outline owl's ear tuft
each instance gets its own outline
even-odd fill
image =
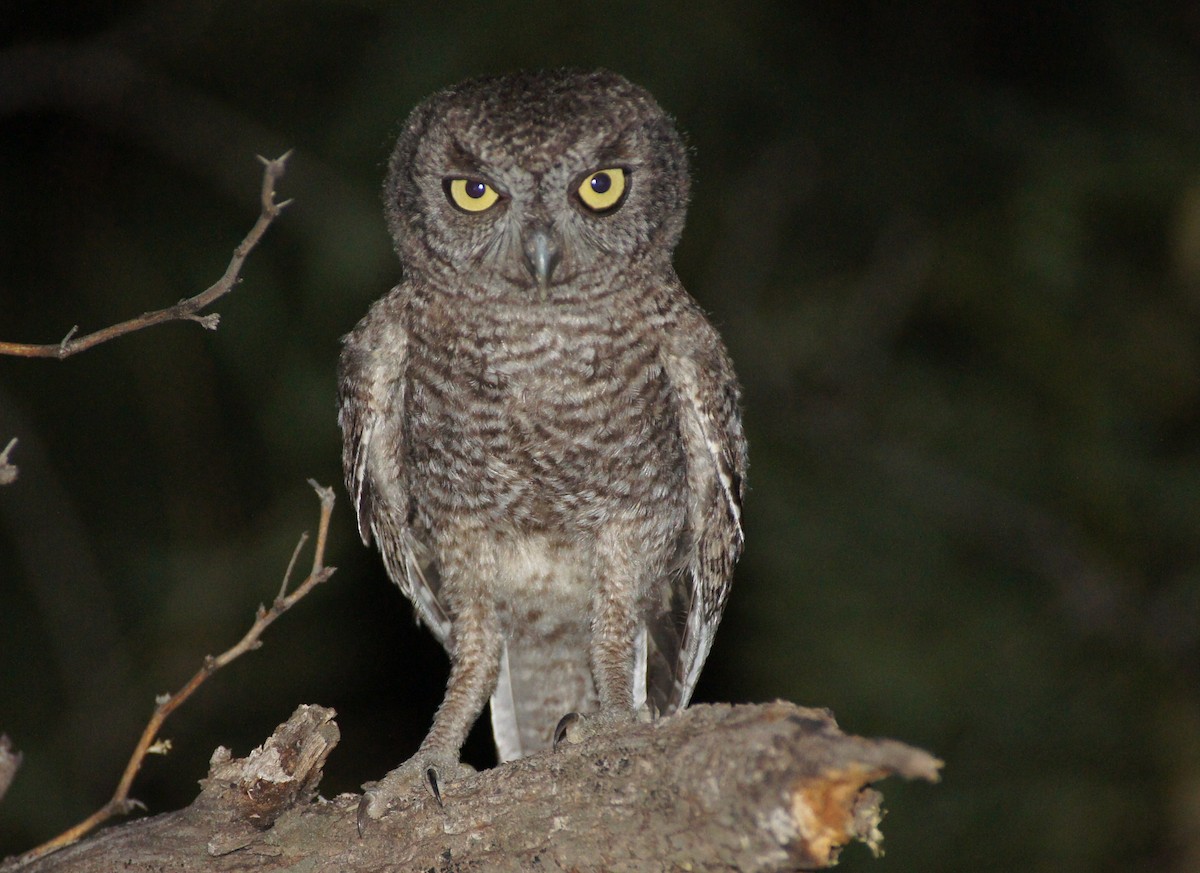
[[[419,195],[419,186],[414,176],[416,154],[432,121],[439,97],[448,92],[442,92],[417,106],[407,118],[388,162],[388,169],[383,188],[384,208],[389,230],[399,252],[402,238],[415,231],[412,220],[421,210],[406,209],[405,204],[414,201]]]

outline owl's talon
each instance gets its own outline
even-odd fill
[[[581,735],[580,728],[585,718],[579,712],[569,712],[562,717],[557,724],[553,734],[552,749],[557,750],[563,742],[574,744],[581,742],[584,737]]]
[[[627,710],[616,708],[595,713],[584,714],[577,712],[569,712],[560,719],[553,734],[553,749],[557,750],[564,743],[573,745],[581,743],[610,727],[640,722],[647,723],[653,718],[648,708],[643,707],[638,710]]]
[[[364,793],[358,806],[356,817],[356,824],[358,833],[361,838],[373,822],[383,817],[391,809],[387,799],[377,794],[378,782],[364,783]]]
[[[359,837],[363,837],[372,820],[371,814],[369,810],[369,805],[368,796],[365,792],[358,806],[356,816],[356,826]]]
[[[435,800],[441,808],[444,806],[438,784],[438,773],[434,767],[428,767],[425,772],[425,776],[427,781],[428,786]]]
[[[474,768],[460,762],[454,757],[427,752],[420,752],[378,781],[363,784],[364,792],[357,811],[357,825],[360,836],[376,821],[386,816],[392,809],[406,801],[416,800],[422,790],[427,790],[440,807],[444,805],[442,786],[475,773]]]

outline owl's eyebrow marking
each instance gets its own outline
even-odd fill
[[[479,158],[462,144],[457,138],[452,138],[448,154],[449,161],[456,169],[460,169],[465,172],[482,173],[482,164]]]
[[[598,165],[621,164],[630,162],[630,150],[623,141],[618,140],[601,145],[596,151],[596,158]]]

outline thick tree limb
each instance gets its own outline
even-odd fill
[[[259,157],[264,166],[260,198],[260,215],[251,229],[236,248],[222,276],[205,290],[172,306],[150,312],[83,336],[76,336],[78,326],[72,327],[58,343],[34,344],[0,341],[0,355],[40,358],[55,358],[61,360],[115,338],[165,322],[183,320],[196,321],[206,329],[215,330],[219,322],[219,314],[213,313],[201,315],[202,311],[230,292],[240,281],[240,273],[246,259],[271,224],[290,201],[275,202],[275,185],[284,172],[290,152],[271,160]]]
[[[663,721],[609,728],[582,744],[535,755],[442,787],[442,806],[423,788],[359,838],[356,827],[357,794],[312,800],[323,762],[339,737],[329,709],[303,706],[264,746],[243,760],[219,748],[199,798],[189,808],[112,829],[22,868],[22,873],[190,870],[487,871],[768,871],[821,868],[835,863],[840,846],[857,839],[878,851],[881,796],[869,784],[890,775],[936,781],[941,763],[927,753],[892,740],[872,740],[841,734],[829,712],[780,703],[751,706],[698,706]]]

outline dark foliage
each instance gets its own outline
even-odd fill
[[[62,362],[0,359],[0,448],[15,434],[21,479],[0,490],[0,725],[26,757],[0,813],[0,854],[21,850],[71,824],[106,800],[154,700],[239,636],[257,603],[271,599],[299,531],[313,524],[309,479],[340,483],[333,377],[339,339],[397,277],[377,191],[400,118],[429,91],[479,72],[564,64],[610,66],[649,88],[689,135],[698,182],[677,268],[725,334],[746,386],[751,458],[747,553],[697,700],[785,699],[833,708],[847,732],[901,737],[946,759],[945,783],[935,789],[892,786],[886,858],[849,853],[843,867],[884,871],[1191,871],[1200,867],[1200,16],[1193,4],[1053,3],[490,3],[179,3],[0,5],[0,339],[49,342],[188,297],[214,281],[257,212],[258,154],[296,149],[280,194],[296,200],[252,257],[213,334],[193,324],[163,325]],[[328,795],[380,775],[414,750],[440,697],[447,663],[357,536],[344,502],[337,512],[328,559],[339,574],[271,630],[264,648],[223,673],[167,725],[175,752],[149,762],[133,792],[158,812],[188,803],[218,743],[244,756],[302,701],[335,707],[344,736],[322,783]],[[487,732],[478,730],[468,756],[489,763]]]

